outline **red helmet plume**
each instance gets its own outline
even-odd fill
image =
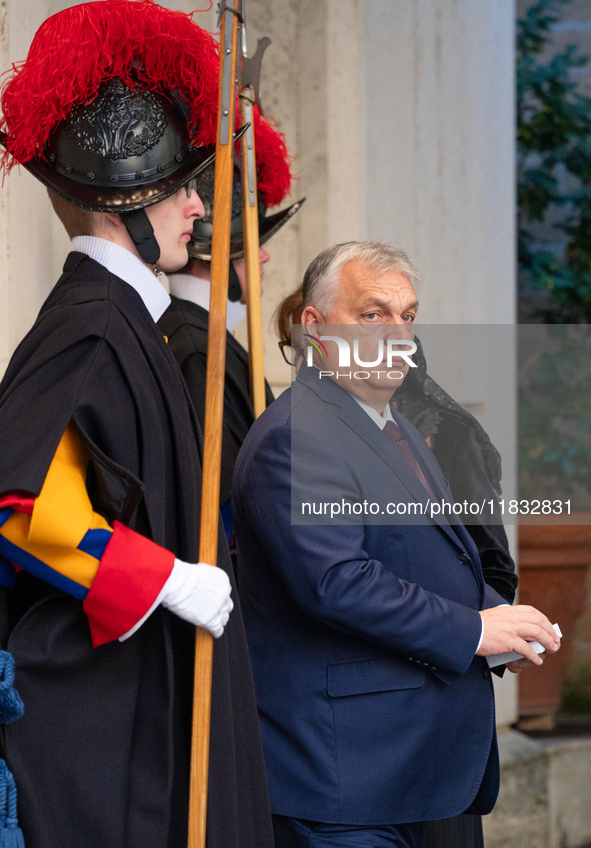
[[[67,117],[74,105],[86,103],[95,98],[101,85],[116,77],[132,88],[139,86],[154,91],[164,92],[178,90],[189,107],[188,126],[196,145],[213,144],[215,140],[219,65],[219,47],[213,36],[194,23],[190,15],[165,9],[150,0],[97,0],[66,9],[47,19],[36,33],[25,61],[14,65],[4,84],[0,100],[3,115],[1,127],[7,134],[1,165],[7,170],[16,162],[23,164],[36,157],[42,157],[45,145],[56,126]]]

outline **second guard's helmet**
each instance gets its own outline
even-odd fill
[[[189,256],[206,261],[211,261],[211,252],[213,224],[214,168],[209,166],[197,178],[197,191],[204,205],[205,215],[194,222],[193,235],[188,247]],[[304,202],[304,198],[271,215],[267,215],[267,207],[263,198],[263,194],[259,189],[258,196],[259,244],[263,245],[298,211]],[[234,171],[230,244],[230,259],[241,259],[244,254],[242,210],[241,170],[235,165]]]
[[[253,112],[253,120],[256,156],[259,241],[261,246],[296,214],[304,202],[305,198],[271,215],[267,215],[268,208],[279,205],[289,193],[291,186],[290,158],[283,134],[277,129],[272,120],[262,115],[255,105]],[[205,216],[194,222],[193,233],[188,249],[189,255],[200,260],[211,261],[213,225],[214,169],[209,166],[197,178],[197,190],[205,209]],[[241,171],[236,165],[234,171],[231,220],[230,259],[240,259],[244,254],[244,238],[243,233]],[[231,264],[229,296],[230,300],[240,299],[241,291]]]

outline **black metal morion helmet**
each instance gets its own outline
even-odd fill
[[[142,259],[152,265],[158,261],[161,251],[144,208],[170,196],[198,175],[215,157],[214,147],[197,147],[190,142],[186,113],[177,99],[171,95],[139,88],[134,89],[116,77],[101,85],[97,95],[91,102],[75,106],[64,120],[55,129],[45,147],[44,156],[35,158],[23,165],[50,189],[75,205],[94,211],[119,213]]]
[[[267,208],[279,205],[289,193],[292,181],[290,165],[291,159],[284,137],[277,127],[272,118],[263,115],[256,104],[253,109],[253,127],[255,143],[259,234],[259,244],[263,245],[297,212],[303,203],[303,199],[272,215],[267,215]],[[205,216],[194,223],[192,238],[188,246],[189,255],[193,258],[209,262],[211,258],[213,227],[214,168],[206,168],[197,179],[197,190],[205,209]],[[230,247],[230,260],[242,259],[244,253],[241,171],[237,164],[234,169],[231,220]],[[242,296],[241,288],[231,260],[229,284],[229,300],[237,300]]]
[[[211,250],[213,226],[214,167],[204,169],[197,179],[197,191],[204,205],[205,215],[194,223],[192,238],[188,246],[188,252],[191,257],[211,262]],[[230,259],[241,259],[244,254],[241,184],[240,170],[236,165],[234,169],[230,247]],[[258,197],[259,244],[263,245],[298,211],[304,202],[305,198],[272,215],[267,215],[267,209],[260,191]]]
[[[168,10],[149,0],[96,0],[66,9],[47,19],[37,31],[25,62],[15,65],[4,83],[1,96],[2,111],[0,165],[6,173],[18,162],[49,188],[77,206],[95,211],[120,213],[144,261],[156,263],[160,252],[144,208],[165,199],[195,177],[212,157],[217,115],[219,48],[214,38],[193,22],[190,15]]]
[[[193,178],[213,160],[213,148],[193,146],[190,141],[186,115],[179,101],[171,95],[139,88],[133,89],[117,78],[103,84],[92,102],[74,106],[67,118],[56,127],[44,149],[44,156],[29,160],[23,166],[51,189],[77,206],[100,212],[125,212],[141,209],[168,197]]]

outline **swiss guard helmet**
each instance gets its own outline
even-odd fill
[[[63,10],[45,21],[35,35],[26,60],[14,67],[3,87],[0,103],[2,109],[0,166],[7,172],[18,162],[54,192],[79,207],[97,212],[119,212],[142,259],[151,264],[159,259],[160,250],[144,208],[161,201],[192,181],[212,160],[216,133],[219,49],[214,37],[194,23],[190,15],[165,9],[150,0],[97,0]]]
[[[290,158],[284,137],[269,118],[263,116],[255,105],[253,112],[253,122],[256,152],[259,244],[263,245],[298,211],[304,202],[305,198],[272,215],[267,215],[267,209],[281,203],[289,193],[292,181],[290,170]],[[196,189],[204,205],[205,215],[194,222],[192,238],[188,246],[189,257],[205,261],[211,261],[213,226],[214,168],[207,167],[197,178]],[[244,238],[243,233],[241,171],[239,167],[235,165],[233,183],[230,244],[230,260],[244,257]],[[228,299],[236,301],[242,296],[241,287],[231,261]]]

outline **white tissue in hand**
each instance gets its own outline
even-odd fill
[[[488,666],[492,668],[523,658],[523,656],[515,652],[509,652],[487,657]],[[536,640],[529,643],[535,652],[539,654],[543,652],[546,649]],[[559,625],[555,623],[553,627],[558,637],[562,639],[562,634],[560,630]]]

